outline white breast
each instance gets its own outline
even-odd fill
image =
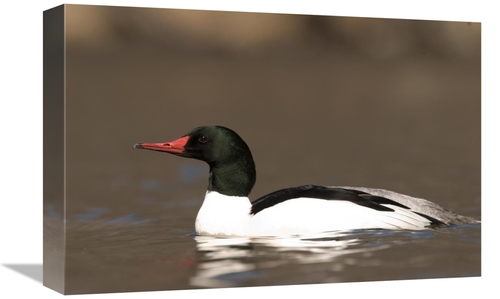
[[[246,235],[249,226],[251,203],[247,197],[227,196],[214,191],[207,191],[204,201],[197,215],[195,226],[197,234],[202,235]]]

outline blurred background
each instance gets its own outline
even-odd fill
[[[66,19],[67,249],[67,287],[73,292],[190,288],[189,279],[195,273],[197,252],[193,241],[185,237],[194,231],[194,221],[207,185],[208,167],[203,163],[156,152],[132,150],[133,143],[172,141],[200,125],[225,125],[239,133],[251,148],[257,167],[257,183],[251,195],[251,200],[278,189],[304,184],[362,186],[387,189],[431,200],[458,213],[480,218],[481,62],[481,27],[480,23],[378,19],[344,17],[67,5]],[[184,264],[173,262],[154,266],[145,262],[160,254],[168,255],[171,261],[189,261]],[[372,279],[418,277],[399,273],[382,277],[375,268]],[[166,280],[164,274],[174,270],[179,274]],[[351,273],[345,272],[349,280],[362,279]],[[45,206],[47,215],[59,215]],[[261,282],[274,283],[264,275]]]
[[[114,47],[147,43],[152,47],[164,49],[174,49],[216,51],[225,53],[254,55],[258,53],[270,55],[277,55],[273,51],[299,53],[306,50],[316,51],[329,51],[335,50],[378,59],[394,59],[414,56],[441,57],[464,59],[479,59],[481,28],[480,23],[362,18],[261,13],[208,11],[92,6],[72,6],[68,12],[72,15],[67,20],[67,40],[69,44],[87,51],[112,51]]]

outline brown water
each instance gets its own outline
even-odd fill
[[[171,141],[199,125],[220,124],[236,130],[250,145],[257,167],[257,183],[251,195],[253,199],[277,189],[304,184],[361,186],[382,188],[429,199],[455,212],[481,218],[480,165],[480,59],[445,58],[431,55],[418,55],[395,59],[374,59],[340,51],[307,49],[290,53],[244,54],[204,51],[167,50],[146,45],[122,46],[111,51],[93,52],[69,47],[67,51],[66,163],[66,292],[82,293],[315,283],[476,276],[481,274],[481,229],[479,225],[458,226],[423,232],[378,231],[360,232],[339,236],[327,236],[317,240],[262,240],[200,238],[193,235],[196,213],[201,205],[207,183],[208,168],[204,163],[155,152],[132,150],[133,143]],[[46,204],[45,222],[62,214]]]

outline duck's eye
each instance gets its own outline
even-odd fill
[[[205,143],[209,140],[208,139],[205,135],[202,135],[198,140],[199,142],[204,144]]]

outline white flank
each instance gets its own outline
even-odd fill
[[[409,229],[416,230],[423,229],[430,224],[429,220],[409,210],[390,205],[386,205],[394,210],[394,212],[379,211],[361,206],[348,201],[315,199],[316,198],[299,198],[288,200],[263,210],[254,216],[250,215],[251,203],[247,197],[227,196],[214,191],[206,193],[205,199],[196,219],[196,232],[200,235],[264,236],[278,236],[307,235],[330,231],[379,228],[384,229]]]

